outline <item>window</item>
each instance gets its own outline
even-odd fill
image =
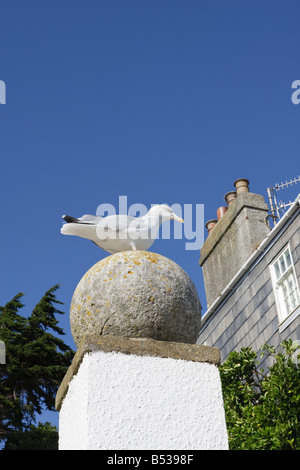
[[[271,268],[273,284],[275,292],[276,301],[280,323],[292,313],[300,303],[300,297],[299,288],[296,277],[293,263],[289,246],[288,245],[272,264]]]

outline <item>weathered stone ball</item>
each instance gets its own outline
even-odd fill
[[[195,344],[200,330],[201,314],[201,305],[196,288],[187,274],[181,267],[171,260],[161,255],[145,251],[127,251],[111,255],[95,264],[83,277],[76,288],[72,298],[70,313],[71,331],[77,347],[85,334],[112,335],[135,338],[149,338],[157,340],[190,343]]]

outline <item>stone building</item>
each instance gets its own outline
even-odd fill
[[[220,349],[222,362],[234,350],[238,351],[243,347],[250,347],[258,353],[263,344],[278,346],[284,339],[300,340],[300,205],[300,194],[289,209],[273,228],[269,227],[268,207],[262,196],[249,192],[249,182],[243,179],[236,182],[236,192],[230,192],[225,197],[228,202],[228,208],[222,208],[220,219],[207,222],[209,234],[201,250],[200,264],[203,272],[208,308],[202,319],[201,328],[197,343],[216,347]]]

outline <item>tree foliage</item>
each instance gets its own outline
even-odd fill
[[[300,370],[298,362],[294,360],[298,353],[292,341],[288,340],[283,342],[278,349],[268,345],[263,345],[262,354],[273,360],[273,364],[266,373],[258,368],[257,354],[250,348],[244,348],[239,352],[232,352],[220,367],[226,418],[230,449],[235,450],[300,450]]]
[[[57,428],[47,421],[46,423],[40,423],[36,426],[32,424],[24,430],[20,431],[11,431],[7,433],[6,438],[4,450],[58,450],[58,432]]]
[[[57,315],[64,314],[55,306],[62,303],[55,298],[56,285],[47,291],[29,316],[23,316],[18,312],[23,306],[21,299],[23,294],[19,293],[3,307],[0,307],[0,340],[4,342],[6,347],[6,364],[0,364],[0,441],[6,439],[14,433],[33,431],[36,414],[40,414],[43,409],[54,410],[54,402],[57,389],[73,357],[73,351],[58,337],[65,333],[58,325]]]

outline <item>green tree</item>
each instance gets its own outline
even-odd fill
[[[258,369],[258,363],[255,352],[250,348],[243,348],[239,353],[235,352],[231,353],[228,358],[220,367],[220,372],[222,383],[224,403],[230,449],[235,450],[241,449],[250,450],[300,450],[300,369],[295,359],[295,349],[293,341],[284,341],[277,349],[266,344],[262,349],[262,356],[266,355],[273,360],[273,364],[266,373]]]
[[[4,450],[58,450],[58,433],[57,428],[47,421],[46,423],[39,423],[38,426],[31,425],[30,427],[25,430],[21,431],[12,431],[7,434]]]
[[[24,294],[19,293],[3,307],[0,307],[0,340],[4,341],[6,348],[6,364],[0,364],[0,440],[6,440],[8,435],[11,437],[13,432],[33,432],[36,414],[40,414],[43,409],[54,410],[55,393],[73,357],[73,351],[58,337],[64,334],[63,330],[58,326],[56,315],[64,314],[55,306],[62,303],[56,299],[55,295],[58,285],[48,290],[29,316],[23,316],[18,312],[23,306],[20,300]]]

